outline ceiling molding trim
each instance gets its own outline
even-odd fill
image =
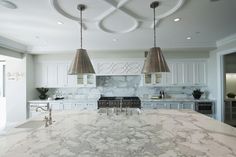
[[[171,9],[170,10],[163,14],[155,16],[159,19],[161,19],[171,15],[177,11],[182,7],[185,2],[185,0],[179,0],[177,4]]]
[[[65,12],[60,6],[57,0],[50,0],[51,4],[52,7],[59,13],[65,17],[72,20],[77,21],[79,22],[80,25],[80,19],[81,18],[73,16]],[[85,30],[87,29],[87,27],[83,22],[82,27],[82,29]],[[85,20],[83,19],[83,21],[87,21]]]
[[[1,47],[11,50],[15,51],[20,52],[22,53],[27,51],[27,46],[22,44],[6,38],[5,37],[1,37],[0,35],[0,47]]]
[[[130,10],[125,8],[126,4],[132,1],[133,0],[122,0],[118,2],[114,0],[100,0],[110,5],[110,8],[106,10],[97,17],[96,20],[88,21],[90,20],[84,20],[84,23],[89,22],[97,24],[98,29],[105,32],[109,33],[118,34],[122,34],[131,32],[135,30],[140,27],[141,23],[146,21],[150,22],[150,20],[142,20]],[[110,28],[106,26],[104,21],[110,16],[118,11],[121,12],[131,20],[131,26],[125,26],[128,28],[124,28],[116,30]],[[157,15],[157,23],[154,25],[157,27],[162,19],[174,13],[182,7],[185,2],[185,0],[178,0],[174,7],[163,13],[164,14]],[[59,1],[60,0],[50,0],[52,7],[59,13],[65,17],[71,19],[71,20],[80,21],[80,18],[72,15],[68,13],[60,6]],[[83,24],[83,29],[87,28],[86,24]],[[153,28],[154,24],[151,24],[151,28]]]
[[[236,42],[236,32],[235,34],[228,36],[222,39],[217,41],[216,43],[217,47],[223,46],[230,43],[235,42]]]

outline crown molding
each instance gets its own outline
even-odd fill
[[[233,34],[217,41],[216,44],[217,47],[223,46],[227,44],[231,43],[235,41],[236,43],[236,34]]]
[[[0,37],[0,47],[1,47],[11,50],[18,52],[26,52],[27,50],[27,46],[22,44],[6,38],[1,36]]]

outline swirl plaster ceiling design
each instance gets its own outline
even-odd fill
[[[95,24],[99,30],[109,33],[116,34],[128,33],[135,30],[139,28],[146,23],[149,27],[153,28],[154,24],[153,23],[153,12],[149,6],[143,6],[143,0],[100,0],[99,3],[96,3],[96,8],[93,1],[87,1],[83,0],[79,1],[73,0],[69,1],[61,0],[51,0],[51,4],[56,11],[67,18],[75,21],[79,21],[79,12],[77,9],[77,4],[84,4],[87,6],[86,13],[82,14],[84,18],[83,29],[88,29],[87,25],[91,24]],[[157,21],[156,25],[160,23],[162,19],[174,13],[180,9],[183,4],[184,4],[185,0],[159,0],[160,4],[156,11],[156,17]],[[154,0],[146,0],[150,3]]]

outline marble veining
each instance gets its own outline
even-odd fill
[[[84,111],[66,111],[54,113],[53,118],[55,121],[52,125],[46,128],[43,126],[36,129],[25,129],[15,128],[0,136],[0,157],[13,157],[17,156],[28,157],[115,157],[202,157],[236,157],[236,129],[230,126],[217,121],[193,111],[187,110],[145,110],[140,113],[129,111],[127,116],[124,112],[117,115],[113,113],[106,114],[106,112],[88,111]]]

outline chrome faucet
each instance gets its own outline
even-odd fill
[[[39,106],[37,107],[36,108],[36,112],[40,111],[37,109],[40,109],[44,111],[48,111],[48,109],[44,109],[43,107]]]
[[[52,109],[50,107],[49,112],[49,125],[53,124],[52,123],[52,119],[51,112],[52,114]]]
[[[48,127],[48,125],[52,125],[52,110],[50,107],[49,110],[48,109],[44,109],[44,108],[39,106],[36,108],[36,112],[38,112],[38,109],[42,109],[43,111],[49,111],[49,117],[45,116],[44,121],[45,119],[45,127]]]
[[[47,116],[45,116],[44,120],[45,118],[45,127],[48,127],[48,123],[49,121]]]

